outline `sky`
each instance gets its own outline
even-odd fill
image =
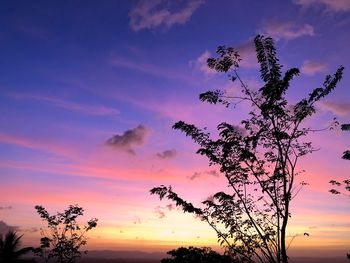
[[[280,61],[284,68],[299,67],[301,75],[293,81],[288,97],[292,102],[307,95],[312,89],[321,86],[327,74],[333,74],[340,65],[345,65],[344,77],[334,92],[316,106],[319,113],[307,122],[312,127],[324,129],[335,116],[341,124],[350,120],[350,49],[350,2],[346,0],[177,0],[158,0],[48,1],[2,0],[0,6],[0,203],[0,232],[12,227],[22,234],[24,244],[39,245],[40,229],[45,226],[35,211],[34,205],[42,205],[51,213],[64,210],[71,204],[78,204],[85,209],[84,221],[97,216],[99,226],[89,233],[88,249],[104,249],[160,251],[187,245],[218,247],[215,234],[205,223],[180,211],[170,201],[162,201],[148,193],[151,188],[162,184],[170,186],[183,197],[197,205],[216,191],[227,189],[227,183],[217,167],[209,167],[206,159],[195,154],[197,146],[181,132],[171,129],[176,121],[182,120],[215,132],[216,125],[222,121],[238,123],[249,109],[249,105],[242,105],[237,109],[205,104],[199,101],[198,94],[211,89],[222,89],[239,93],[239,86],[231,83],[226,76],[208,69],[206,63],[207,57],[214,56],[217,46],[222,45],[236,47],[242,58],[239,73],[246,84],[253,89],[262,85],[253,44],[254,37],[258,34],[274,37]],[[350,242],[349,196],[343,195],[334,196],[329,193],[331,179],[342,180],[349,178],[350,162],[339,158],[349,145],[350,134],[336,130],[311,134],[311,138],[318,151],[302,160],[299,167],[305,170],[302,179],[309,183],[292,202],[292,216],[288,230],[289,239],[295,235],[290,251],[296,255],[336,255],[348,251]]]

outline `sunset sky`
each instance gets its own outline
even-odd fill
[[[0,234],[12,225],[23,235],[24,244],[39,245],[40,228],[44,226],[33,206],[41,204],[51,213],[64,210],[71,204],[78,204],[85,208],[84,220],[94,217],[99,218],[98,227],[89,234],[88,249],[133,249],[145,251],[163,251],[183,245],[210,246],[217,248],[215,233],[203,222],[181,212],[168,201],[162,201],[148,193],[151,188],[162,184],[171,185],[181,196],[197,205],[216,191],[226,189],[226,182],[217,167],[209,167],[206,159],[195,154],[197,146],[182,133],[171,128],[176,121],[182,120],[213,131],[218,123],[225,120],[237,124],[251,105],[243,104],[237,109],[201,103],[197,94],[212,89],[225,89],[234,93],[240,90],[238,86],[229,82],[227,76],[215,73],[206,67],[206,58],[214,56],[217,45],[234,46],[242,56],[240,75],[248,86],[255,89],[261,86],[255,52],[252,40],[258,33],[275,38],[280,60],[285,68],[298,67],[302,74],[293,81],[288,97],[292,102],[305,96],[313,89],[322,85],[326,74],[333,74],[340,64],[345,66],[345,75],[337,89],[318,105],[318,114],[308,121],[309,126],[324,129],[335,116],[341,123],[350,122],[350,1],[344,0],[156,0],[48,1],[2,0],[0,6]],[[350,162],[340,158],[344,150],[350,147],[350,134],[336,130],[311,134],[311,139],[319,150],[301,161],[299,168],[307,170],[301,179],[309,183],[293,201],[289,236],[295,236],[290,252],[298,255],[335,254],[348,250],[350,246],[349,195],[333,196],[328,192],[330,179],[343,180],[349,178]]]

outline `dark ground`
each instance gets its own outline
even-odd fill
[[[77,262],[82,263],[160,263],[161,259],[168,256],[164,253],[149,253],[138,251],[114,251],[107,250],[103,251],[91,251],[86,255],[82,255],[82,258]],[[290,263],[350,263],[350,260],[347,259],[346,255],[342,256],[334,257],[318,257],[320,258],[312,257],[291,257]],[[38,263],[41,261],[37,261]]]
[[[154,259],[116,259],[108,259],[88,258],[83,258],[78,262],[85,263],[160,263],[160,260]],[[309,257],[301,258],[295,258],[290,260],[290,263],[348,263],[350,262],[346,257],[319,258],[307,258]]]

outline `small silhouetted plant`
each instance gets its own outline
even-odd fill
[[[305,98],[294,104],[289,103],[286,96],[291,80],[299,74],[299,69],[291,68],[282,73],[282,68],[277,57],[273,40],[259,35],[254,40],[262,79],[264,83],[260,89],[256,90],[249,88],[241,79],[237,71],[241,59],[237,51],[230,47],[220,46],[217,50],[218,58],[208,58],[208,67],[220,72],[227,73],[232,81],[238,81],[242,89],[241,95],[233,96],[222,90],[209,91],[199,95],[200,100],[213,104],[222,104],[227,107],[234,106],[243,102],[248,102],[251,107],[248,117],[242,120],[238,126],[225,122],[218,124],[219,137],[215,139],[204,129],[200,129],[193,125],[180,121],[174,124],[173,128],[182,131],[199,145],[197,153],[206,156],[209,160],[209,164],[219,166],[221,172],[226,178],[231,192],[218,192],[211,198],[203,202],[204,208],[197,207],[178,196],[171,187],[162,186],[151,189],[151,194],[157,194],[161,199],[166,198],[172,200],[186,212],[194,214],[206,222],[216,231],[219,243],[227,248],[227,252],[245,262],[288,262],[287,250],[288,246],[286,232],[289,219],[291,217],[290,204],[292,200],[304,184],[296,185],[296,178],[302,171],[297,166],[299,159],[315,150],[310,142],[306,140],[309,133],[317,130],[304,126],[305,121],[317,111],[315,104],[333,91],[341,79],[344,67],[339,67],[333,76],[327,75],[322,86],[311,91]]]
[[[233,259],[228,255],[221,255],[210,248],[206,247],[199,248],[190,246],[189,248],[181,247],[167,252],[167,254],[171,256],[170,258],[161,259],[161,263],[234,263]]]
[[[70,205],[63,213],[59,212],[55,215],[50,215],[44,207],[37,205],[35,208],[42,219],[47,222],[47,230],[42,232],[42,237],[40,241],[41,245],[35,252],[39,256],[43,258],[48,263],[51,259],[55,262],[62,263],[72,263],[81,256],[80,248],[87,244],[87,240],[86,233],[97,226],[97,219],[95,218],[88,221],[86,225],[80,226],[76,220],[79,216],[83,216],[84,209],[77,205]]]
[[[9,231],[4,237],[0,236],[0,262],[8,263],[12,262],[16,262],[20,257],[32,251],[33,249],[32,247],[28,247],[20,248],[21,244],[21,239],[23,235],[19,235],[14,231]]]

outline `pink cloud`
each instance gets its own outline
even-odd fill
[[[94,105],[81,104],[73,102],[63,100],[58,98],[41,95],[36,95],[21,93],[10,93],[9,96],[16,99],[35,100],[45,102],[56,107],[62,108],[68,110],[74,111],[85,114],[89,115],[100,116],[114,116],[119,114],[118,110],[114,108],[108,107],[102,105],[98,105],[94,106]]]
[[[166,218],[164,217],[166,216],[165,213],[164,208],[160,206],[157,206],[154,211],[154,212],[156,215],[158,219]]]
[[[322,5],[326,6],[329,10],[334,11],[349,11],[350,9],[350,1],[346,0],[293,0],[294,3],[302,6],[307,7],[315,5]]]
[[[229,115],[229,111],[224,107],[212,105],[206,103],[202,103],[197,99],[196,101],[197,96],[190,99],[190,101],[188,97],[182,97],[181,99],[177,93],[175,97],[169,95],[167,100],[158,101],[151,97],[146,97],[140,98],[117,94],[114,94],[114,97],[119,100],[122,100],[134,106],[151,111],[157,113],[159,117],[165,117],[170,119],[173,121],[183,120],[190,123],[195,123],[200,126],[200,125],[217,124],[218,122],[218,116],[223,117]],[[206,118],[201,118],[205,114]]]
[[[4,187],[0,187],[0,189],[4,196],[3,200],[22,205],[24,204],[29,205],[41,204],[53,206],[65,204],[76,203],[88,205],[99,203],[103,203],[107,205],[114,203],[116,198],[118,199],[118,206],[122,207],[127,209],[128,205],[134,204],[138,201],[139,195],[134,197],[125,193],[127,192],[122,190],[121,186],[117,191],[123,191],[123,195],[116,195],[111,191],[102,191],[103,187],[92,191],[80,189],[73,189],[68,186],[57,189],[57,185],[47,184],[35,182],[35,184],[31,182],[26,182],[26,184],[20,182],[13,185],[9,184]],[[142,189],[142,193],[147,194],[147,189]],[[137,191],[136,187],[133,192],[134,193],[138,192]],[[12,191],[16,188],[16,192]]]
[[[122,167],[117,164],[107,164],[84,162],[73,164],[64,164],[52,162],[30,162],[16,161],[2,160],[0,163],[0,167],[29,171],[33,171],[70,176],[90,177],[97,178],[111,179],[133,181],[138,181],[142,180],[150,182],[152,181],[159,182],[160,179],[166,178],[171,181],[175,179],[185,181],[186,173],[184,170],[170,167],[165,170],[163,169],[159,170],[147,169],[143,167]]]
[[[129,15],[130,19],[130,25],[133,31],[138,31],[144,29],[151,29],[159,27],[169,28],[177,24],[185,24],[189,20],[192,15],[205,1],[199,0],[188,0],[184,2],[187,4],[180,9],[175,11],[169,9],[173,8],[174,2],[167,0],[140,0],[135,7],[131,10]]]
[[[211,53],[207,50],[205,50],[197,59],[189,62],[189,65],[199,71],[205,75],[209,77],[215,75],[217,72],[215,70],[208,67],[207,62],[208,58],[212,57]]]
[[[242,60],[239,63],[240,67],[251,68],[259,68],[259,64],[258,63],[257,58],[254,41],[252,40],[250,40],[236,47],[237,50]]]
[[[261,33],[265,35],[273,38],[276,40],[285,39],[290,40],[305,36],[314,36],[314,30],[313,26],[309,25],[310,24],[297,25],[292,22],[284,22],[271,20],[269,21],[265,21],[264,25],[261,31]]]
[[[235,47],[234,47],[238,52],[242,60],[238,63],[240,67],[249,68],[258,68],[259,66],[256,55],[255,44],[254,46],[254,42],[252,39],[250,40]],[[211,57],[215,57],[215,54],[214,56],[207,50],[205,50],[197,59],[189,62],[189,65],[195,69],[203,73],[206,77],[211,77],[218,73],[213,69],[209,68],[207,64],[207,59]]]
[[[76,158],[77,154],[77,151],[72,148],[66,146],[60,145],[56,142],[50,141],[48,141],[42,138],[39,139],[35,139],[18,136],[2,133],[0,133],[0,142],[8,144],[16,145],[22,147],[41,151],[54,154],[61,156],[73,158]]]
[[[319,72],[323,72],[326,68],[328,66],[324,63],[309,60],[305,60],[301,68],[301,72],[307,75],[313,75]]]
[[[321,103],[321,107],[334,113],[335,114],[342,116],[350,116],[350,106],[349,102],[341,101],[327,101]]]

